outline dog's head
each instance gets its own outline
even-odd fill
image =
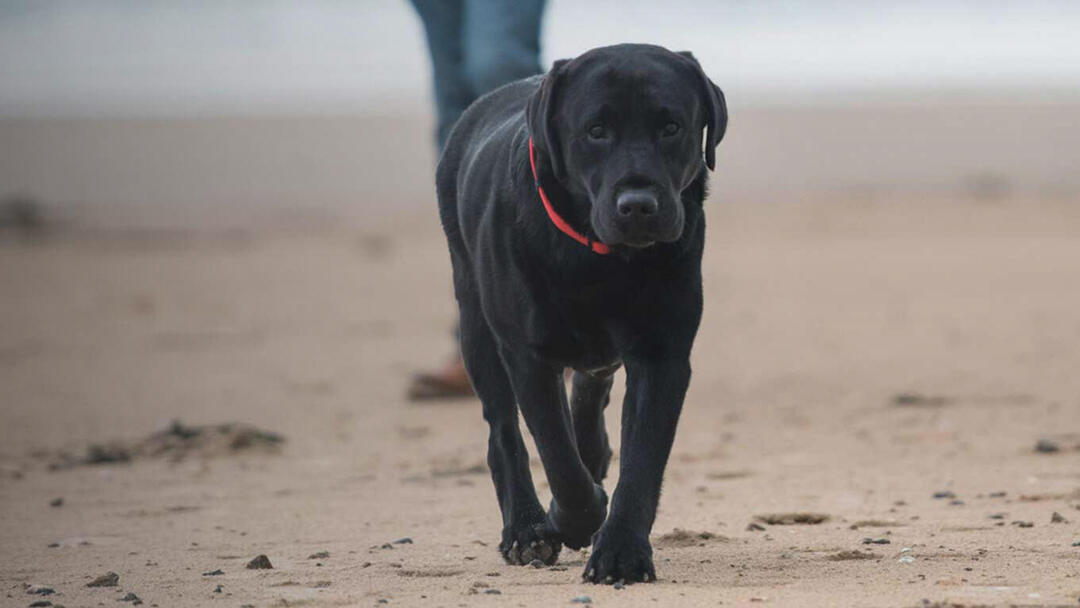
[[[575,210],[580,217],[587,218],[601,242],[641,249],[657,242],[673,242],[681,237],[685,215],[680,195],[702,172],[702,155],[709,170],[715,167],[715,148],[725,133],[727,114],[723,92],[706,77],[697,61],[689,52],[675,53],[658,46],[633,44],[594,49],[574,59],[557,61],[527,105],[527,122],[532,139],[550,166],[551,173],[576,201],[587,201],[591,208]]]

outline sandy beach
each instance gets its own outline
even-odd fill
[[[426,178],[432,157],[405,152],[424,148],[426,120],[318,122],[147,128],[4,121],[3,160],[3,186],[29,190],[45,200],[50,219],[40,235],[0,230],[0,605],[111,606],[132,592],[147,606],[555,606],[587,601],[596,606],[1075,606],[1080,594],[1080,312],[1080,196],[1076,184],[1076,106],[981,106],[896,109],[887,122],[838,108],[735,115],[707,212],[706,310],[693,359],[694,373],[652,536],[659,582],[617,589],[580,583],[585,553],[565,550],[555,568],[507,567],[495,552],[501,524],[484,461],[487,434],[477,401],[410,404],[403,395],[410,373],[446,359],[454,315],[446,250]],[[263,432],[236,438],[235,429],[169,427],[176,419],[184,425],[248,424]],[[622,391],[620,374],[606,420],[616,442]],[[395,132],[403,143],[384,154],[374,144]],[[86,586],[109,571],[119,575],[116,587]],[[550,496],[530,442],[542,502]],[[274,568],[249,570],[245,564],[262,553]],[[270,190],[281,195],[250,214]],[[222,166],[218,181],[199,178]]]

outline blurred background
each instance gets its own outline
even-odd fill
[[[0,193],[25,192],[53,204],[103,207],[123,205],[160,221],[197,221],[230,208],[337,216],[406,205],[431,205],[431,73],[419,19],[404,1],[134,2],[115,0],[33,2],[9,0],[0,4]],[[1080,79],[1080,6],[1067,0],[906,2],[822,0],[818,2],[602,1],[577,3],[554,0],[548,5],[542,36],[543,65],[603,44],[641,40],[693,51],[728,96],[733,118],[715,191],[724,198],[768,191],[1005,188],[1033,192],[1070,191],[1078,187],[1075,107]]]
[[[487,432],[474,399],[413,403],[405,395],[414,373],[443,366],[455,350],[450,269],[434,201],[435,124],[430,65],[420,20],[406,0],[0,0],[0,580],[56,586],[68,605],[102,601],[84,582],[111,569],[146,602],[189,606],[218,595],[200,573],[223,569],[224,593],[256,605],[354,605],[380,599],[450,605],[490,585],[519,605],[544,606],[586,593],[601,603],[614,591],[576,584],[581,555],[564,551],[570,572],[508,570],[495,555],[498,515],[484,460]],[[731,117],[706,202],[705,315],[693,357],[694,372],[654,534],[661,580],[647,592],[624,590],[615,605],[730,604],[901,606],[948,599],[956,605],[1076,604],[1074,576],[1080,497],[1080,142],[1080,5],[1072,0],[664,0],[548,0],[541,37],[542,65],[612,42],[650,42],[693,52],[726,96]],[[831,516],[828,525],[747,530],[753,515],[808,511]],[[885,547],[867,559],[861,539],[871,534],[915,550],[910,571]],[[612,442],[618,443],[620,376],[607,415]],[[242,560],[268,554],[275,570],[247,572]],[[545,501],[544,473],[534,461],[533,476]],[[665,537],[676,527],[713,536]]]

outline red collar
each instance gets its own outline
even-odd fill
[[[602,242],[595,241],[573,229],[554,209],[542,187],[540,185],[536,166],[533,139],[529,138],[529,159],[536,187],[547,214],[552,222],[558,229],[597,254],[605,255],[611,252],[610,248]]]

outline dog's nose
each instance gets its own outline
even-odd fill
[[[658,202],[656,197],[651,193],[647,191],[637,190],[633,190],[624,192],[617,197],[616,206],[620,215],[628,217],[633,216],[649,216],[655,214],[658,210]]]

